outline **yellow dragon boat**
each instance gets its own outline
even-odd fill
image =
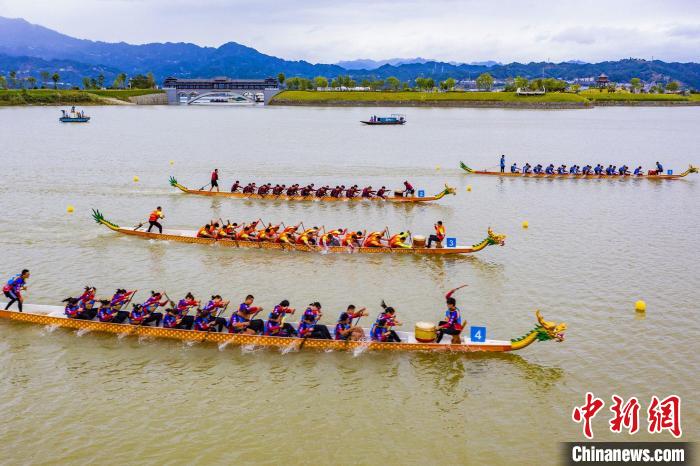
[[[418,246],[407,248],[373,247],[364,247],[332,246],[327,247],[264,241],[255,241],[198,237],[195,230],[186,230],[164,229],[163,233],[149,232],[136,229],[124,228],[104,218],[103,214],[98,210],[93,210],[93,218],[99,224],[103,225],[113,231],[126,235],[142,238],[196,244],[216,244],[221,246],[239,248],[281,250],[287,250],[308,252],[377,254],[381,253],[426,255],[453,255],[474,253],[492,245],[505,245],[506,235],[496,234],[489,228],[485,239],[471,246],[462,246],[430,248]]]
[[[550,179],[602,179],[617,180],[638,179],[661,180],[674,180],[683,178],[692,173],[698,173],[698,168],[689,164],[689,168],[683,172],[678,174],[664,174],[652,175],[648,174],[636,175],[622,175],[590,174],[586,175],[582,174],[546,174],[542,173],[538,174],[532,173],[522,174],[524,173],[502,173],[499,171],[475,170],[469,167],[464,163],[460,161],[460,167],[467,173],[473,175],[485,175],[501,177],[539,178]]]
[[[305,196],[299,195],[290,196],[285,194],[264,194],[233,192],[200,190],[190,189],[179,183],[176,178],[170,177],[170,185],[187,194],[218,197],[223,197],[241,199],[278,200],[287,201],[310,201],[333,202],[369,202],[384,203],[386,202],[407,204],[412,203],[420,203],[437,201],[448,195],[456,195],[456,189],[445,184],[445,188],[440,192],[432,196],[399,196],[395,190],[393,196],[381,197],[376,196],[370,197],[340,197],[326,196],[318,197],[314,195]]]
[[[537,341],[563,341],[567,327],[565,323],[545,322],[540,312],[536,311],[537,323],[534,328],[521,337],[508,340],[486,340],[482,342],[471,342],[468,336],[462,336],[460,345],[446,341],[439,343],[423,343],[415,339],[415,333],[396,331],[403,342],[352,341],[254,335],[208,332],[126,324],[109,323],[92,320],[69,319],[65,316],[63,307],[43,305],[24,304],[24,312],[0,310],[0,317],[14,321],[86,331],[124,335],[141,336],[201,343],[216,343],[220,345],[246,345],[284,349],[352,350],[365,348],[372,351],[475,352],[506,352],[520,350]],[[365,328],[365,334],[369,334],[369,330]],[[329,327],[331,334],[334,329]]]

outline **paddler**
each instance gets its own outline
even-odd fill
[[[377,192],[373,190],[371,185],[362,189],[361,197],[364,198],[369,198],[373,197],[376,193]]]
[[[405,241],[409,238],[409,232],[401,232],[392,236],[391,236],[388,243],[390,248],[404,248],[408,249],[413,247]]]
[[[324,185],[316,190],[316,197],[319,198],[325,197],[330,190],[331,189],[330,186],[326,185]]]
[[[226,325],[226,319],[219,316],[231,301],[226,301],[218,294],[212,296],[210,301],[201,309],[202,316],[206,318],[212,329],[221,332]],[[195,323],[196,325],[196,318]]]
[[[199,238],[216,238],[217,234],[215,229],[212,224],[207,223],[207,224],[200,228],[198,231],[196,236]]]
[[[304,197],[307,197],[311,195],[315,192],[314,186],[314,182],[300,189],[300,195]]]
[[[155,210],[150,213],[148,221],[149,221],[149,227],[147,232],[151,232],[151,230],[154,226],[159,229],[159,233],[162,233],[162,226],[159,222],[160,219],[164,219],[164,215],[162,211],[162,207],[158,206]]]
[[[304,312],[302,322],[306,322],[306,326],[305,334],[302,334],[302,327],[300,322],[299,335],[303,337],[307,337],[317,339],[332,339],[328,327],[317,322],[322,318],[323,314],[321,309],[322,307],[319,302],[310,303]],[[308,325],[311,321],[313,324],[310,328],[310,333],[308,330]]]
[[[194,316],[187,315],[191,309],[200,305],[200,301],[196,300],[191,292],[188,292],[184,298],[179,300],[175,308],[177,319],[176,328],[191,329],[194,322]]]
[[[213,172],[211,174],[210,183],[210,187],[209,191],[211,192],[215,187],[218,193],[219,191],[218,179],[219,180],[218,168],[215,168]]]
[[[414,196],[415,194],[415,190],[412,184],[407,180],[403,181],[404,187],[403,196],[405,197]]]
[[[258,241],[276,242],[277,237],[277,232],[281,225],[272,226],[270,223],[266,228],[258,233]]]
[[[294,184],[288,188],[287,189],[286,195],[291,197],[294,196],[298,195],[299,188],[299,184]]]
[[[237,192],[241,189],[241,185],[239,181],[237,179],[232,186],[231,188],[231,192],[233,193]]]
[[[264,329],[264,322],[260,319],[253,319],[258,313],[263,311],[262,307],[253,306],[254,300],[254,295],[247,295],[245,301],[239,305],[238,310],[232,314],[228,324],[229,332],[232,333],[243,333],[253,335],[263,333]]]
[[[364,239],[363,247],[375,248],[386,247],[382,242],[382,238],[386,231],[380,231],[378,232],[374,232],[368,233],[365,240]]]
[[[244,225],[242,229],[236,235],[236,240],[247,241],[251,241],[255,239],[256,235],[255,231],[259,221],[257,220],[247,225]]]
[[[663,166],[658,160],[656,163],[656,168],[657,174],[663,174],[664,170]]]
[[[296,244],[301,245],[305,245],[309,247],[313,247],[316,243],[317,234],[319,230],[319,228],[315,226],[311,228],[304,231],[296,240]]]
[[[352,324],[352,322],[355,318],[359,318],[363,316],[367,316],[366,308],[364,307],[357,311],[355,306],[352,304],[348,306],[346,311],[340,314],[339,319],[335,327],[334,334],[336,340],[345,340],[356,341],[364,339],[364,330],[360,327]]]
[[[345,233],[347,230],[334,229],[327,232],[320,236],[319,244],[323,247],[340,246],[341,242],[339,236]]]
[[[82,295],[78,299],[79,305],[81,309],[81,315],[88,320],[94,319],[98,311],[94,307],[96,300],[96,287],[86,286]]]
[[[634,171],[634,176],[639,176],[643,175],[643,171],[642,166],[638,166]]]
[[[23,312],[23,300],[22,291],[27,290],[26,282],[30,275],[29,269],[23,269],[20,274],[18,274],[10,278],[7,283],[3,287],[3,293],[9,300],[4,310],[8,310],[16,301],[17,303],[19,312]]]
[[[164,315],[156,310],[160,307],[163,307],[168,304],[168,300],[166,299],[162,302],[160,301],[163,297],[162,293],[153,291],[151,291],[151,296],[147,300],[142,303],[141,308],[144,314],[142,325],[145,325],[155,321],[155,326],[159,325]]]
[[[299,223],[298,225],[286,227],[278,236],[277,241],[284,244],[294,244],[296,241],[295,234],[299,227]]]
[[[75,319],[81,319],[81,310],[79,304],[79,300],[76,298],[70,297],[63,300],[66,304],[64,309],[64,313],[68,318]]]
[[[356,247],[361,247],[364,236],[363,237],[363,232],[359,231],[354,232],[349,232],[344,235],[342,242],[342,246],[346,246],[352,249]]]
[[[395,317],[395,311],[393,307],[389,307],[382,301],[381,305],[383,309],[383,311],[377,318],[370,331],[370,336],[373,341],[388,342],[401,342],[400,338],[392,328],[401,324]]]
[[[431,248],[432,242],[436,242],[436,248],[442,248],[442,242],[446,235],[446,231],[442,221],[438,221],[434,226],[435,234],[430,235],[428,239],[427,248]]]
[[[452,335],[452,344],[460,344],[461,342],[460,335],[463,328],[460,308],[456,308],[456,300],[452,296],[456,291],[466,286],[468,286],[465,284],[449,291],[445,296],[447,308],[444,320],[438,322],[436,343],[440,343],[440,342],[445,334]]]
[[[123,319],[129,314],[122,311],[119,312],[123,312],[123,317],[121,321],[117,322],[118,312],[114,310],[111,305],[111,301],[107,299],[99,300],[100,306],[97,312],[97,317],[100,322],[111,323],[118,323],[123,322]]]
[[[239,227],[237,223],[232,223],[228,220],[226,225],[219,229],[217,233],[217,239],[234,239],[235,237],[237,228]]]
[[[295,313],[295,309],[289,307],[289,300],[282,300],[279,304],[275,306],[273,310],[269,315],[267,322],[265,324],[265,328],[264,335],[289,337],[298,335],[296,331],[291,324],[283,322],[286,315]]]
[[[135,325],[142,325],[145,318],[145,314],[140,304],[133,304],[132,309],[128,316],[130,324]]]
[[[527,163],[523,166],[522,173],[525,174],[530,174],[532,171],[532,166],[528,163]]]
[[[346,190],[346,197],[350,199],[354,198],[360,190],[358,187],[358,185],[353,185],[353,186],[347,189]]]
[[[386,193],[390,191],[384,186],[383,186],[376,192],[376,196],[382,199],[386,199]]]

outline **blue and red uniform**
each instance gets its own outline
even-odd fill
[[[160,302],[161,294],[157,294],[150,297],[142,304],[142,308],[146,313],[150,313],[156,311],[159,307],[165,303],[161,304]]]
[[[132,324],[136,324],[140,325],[143,321],[145,317],[145,314],[141,308],[134,308],[131,312],[129,316],[129,322]]]
[[[384,313],[380,314],[370,330],[370,336],[372,340],[377,341],[386,341],[387,339],[390,328],[396,325],[394,317]]]
[[[314,330],[315,324],[312,322],[308,322],[304,320],[302,320],[299,324],[298,329],[298,333],[300,337],[307,337],[311,335],[311,334]]]
[[[269,318],[265,323],[264,334],[270,336],[276,336],[280,335],[280,332],[282,328],[280,321],[272,320],[270,319],[277,319],[281,316],[273,312],[270,314]]]
[[[228,328],[230,333],[239,333],[243,331],[247,327],[236,327],[235,324],[250,322],[250,320],[244,317],[237,312],[232,314],[230,319],[228,323]],[[244,305],[242,303],[241,307]]]
[[[348,313],[349,322],[346,323],[340,322],[337,323],[334,330],[334,336],[336,340],[342,340],[346,339],[349,335],[343,336],[341,332],[347,331],[352,325],[352,320],[362,315],[360,313],[354,314],[356,313]]]
[[[17,274],[8,280],[7,284],[3,286],[3,293],[14,295],[11,299],[17,299],[21,297],[21,290],[25,285],[25,281],[21,274]]]
[[[115,293],[109,305],[113,307],[117,307],[121,306],[126,303],[134,292],[135,291],[128,291],[125,293]]]
[[[79,304],[77,302],[74,304],[70,304],[70,303],[66,305],[64,311],[65,315],[69,318],[77,318],[81,311]]]
[[[197,301],[193,299],[180,299],[176,307],[176,310],[179,316],[181,316],[191,308],[197,305]]]
[[[453,310],[446,309],[445,313],[445,317],[444,324],[440,326],[443,328],[452,328],[461,331],[462,329],[462,322],[460,309],[456,308]]]
[[[115,314],[112,308],[108,306],[102,306],[98,311],[97,315],[99,320],[102,322],[111,322],[113,319]]]
[[[174,328],[177,324],[177,316],[171,313],[166,313],[164,317],[163,318],[162,324],[163,328]]]
[[[94,289],[90,288],[90,289],[84,291],[82,295],[78,298],[79,304],[82,309],[87,309],[88,305],[91,307],[94,306],[95,300],[95,293]]]
[[[209,330],[211,325],[209,320],[209,316],[207,315],[199,315],[195,318],[194,323],[194,329],[200,331],[207,331]]]

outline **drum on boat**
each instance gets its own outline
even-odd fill
[[[426,240],[425,236],[421,235],[414,235],[413,238],[413,247],[425,247],[426,241]]]
[[[434,323],[426,322],[417,322],[415,325],[414,335],[416,340],[422,343],[430,343],[435,341],[437,337],[437,328]]]

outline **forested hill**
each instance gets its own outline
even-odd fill
[[[473,79],[481,73],[488,71],[497,79],[518,76],[533,78],[544,76],[565,79],[584,78],[606,73],[612,81],[627,82],[635,76],[647,81],[658,80],[676,80],[694,88],[700,88],[700,63],[669,63],[658,60],[651,61],[628,59],[591,64],[576,62],[552,63],[517,63],[489,65],[461,65],[432,61],[395,65],[387,64],[375,69],[348,69],[332,64],[313,64],[306,61],[291,61],[261,53],[254,49],[234,42],[229,42],[219,47],[203,47],[189,43],[154,43],[139,45],[101,42],[75,38],[23,20],[0,17],[0,76],[17,70],[17,77],[39,76],[41,72],[59,72],[62,83],[78,85],[85,76],[93,77],[102,74],[109,83],[120,71],[131,75],[152,72],[159,83],[167,76],[186,77],[208,77],[220,75],[250,78],[262,78],[283,73],[288,76],[312,78],[316,76],[334,77],[341,74],[348,74],[355,79],[396,77],[403,81],[410,81],[418,77],[433,77],[436,81],[452,77],[456,79]]]

